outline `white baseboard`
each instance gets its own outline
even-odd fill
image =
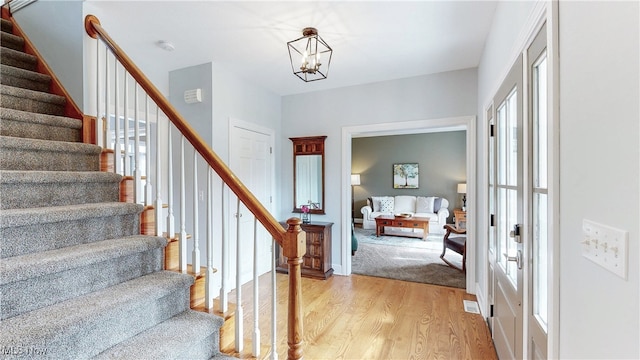
[[[483,293],[479,283],[476,283],[476,294],[477,301],[479,305],[480,311],[482,315],[485,319],[489,317],[488,310],[488,304],[486,303],[486,299],[484,293]]]

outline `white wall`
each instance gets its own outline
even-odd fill
[[[82,1],[38,1],[16,12],[14,16],[20,27],[32,42],[79,108],[83,110],[83,62],[84,58],[83,47],[83,40],[85,36]]]
[[[292,166],[292,146],[289,137],[327,135],[325,155],[325,178],[326,216],[313,215],[313,220],[333,222],[332,235],[332,261],[336,270],[346,265],[341,263],[341,205],[343,201],[340,197],[341,191],[342,127],[348,126],[446,118],[451,117],[476,115],[477,84],[476,69],[462,70],[431,75],[302,94],[283,97],[282,104],[282,128],[281,132],[282,162],[280,196],[281,211],[280,218],[285,219],[292,216],[291,207],[293,203],[292,185],[293,179]]]
[[[559,6],[560,82],[560,258],[560,358],[597,358],[604,359],[627,358],[640,359],[639,306],[639,178],[639,117],[639,63],[639,2],[562,2]],[[584,218],[629,231],[629,280],[624,280],[598,266],[581,256],[581,226]]]

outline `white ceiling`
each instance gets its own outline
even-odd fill
[[[86,0],[98,13],[103,26],[146,74],[166,74],[172,70],[209,62],[221,65],[280,95],[287,95],[442,72],[478,66],[497,3],[493,1],[301,1],[286,2],[278,1],[132,1]],[[306,83],[293,75],[286,43],[301,36],[301,29],[308,26],[317,27],[320,36],[333,48],[333,56],[327,80]],[[169,53],[155,45],[158,40],[168,40],[174,44],[175,50]]]

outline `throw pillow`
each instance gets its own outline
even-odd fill
[[[380,212],[387,213],[392,213],[394,210],[394,198],[392,197],[385,197],[380,200],[381,207]]]
[[[418,196],[416,200],[416,212],[419,213],[433,213],[434,207],[434,198],[432,197],[428,197]]]
[[[381,201],[382,197],[374,196],[371,197],[372,201],[372,211],[375,212],[380,212],[381,206]]]
[[[436,197],[435,199],[434,197],[433,209],[433,213],[437,213],[440,209],[442,206],[441,207],[442,202],[442,198],[438,197]]]

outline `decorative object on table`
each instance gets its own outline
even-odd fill
[[[393,189],[404,189],[406,188],[415,189],[419,188],[419,163],[402,163],[398,164],[393,164]]]
[[[318,34],[318,29],[311,27],[307,27],[302,30],[303,36],[295,40],[290,41],[287,43],[293,74],[306,82],[321,80],[327,78],[332,55],[332,49]]]
[[[355,204],[354,191],[354,187],[357,186],[361,185],[360,174],[351,174],[351,178],[352,198],[352,222],[354,221],[355,215]]]
[[[395,216],[393,217],[398,218],[409,218],[413,215],[410,213],[397,213],[393,215]]]
[[[457,185],[457,193],[462,194],[463,194],[462,199],[463,204],[462,206],[462,210],[465,211],[466,211],[466,191],[467,193],[466,187],[466,183],[462,183]]]
[[[301,219],[304,224],[310,223],[310,206],[308,205],[301,205],[300,208],[302,212],[302,216]]]

